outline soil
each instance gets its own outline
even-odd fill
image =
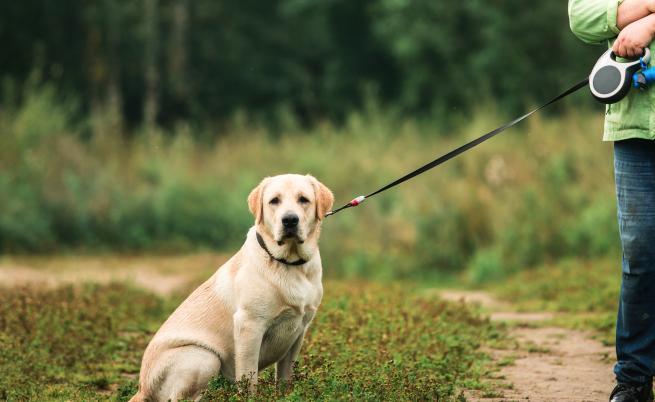
[[[489,351],[494,360],[502,368],[488,379],[496,384],[494,392],[469,391],[465,394],[470,401],[541,401],[545,402],[562,401],[572,402],[593,401],[607,401],[614,384],[614,377],[612,372],[614,349],[606,346],[593,338],[591,333],[564,328],[548,326],[548,321],[555,317],[552,313],[525,313],[513,311],[511,304],[500,302],[486,292],[444,291],[440,293],[444,299],[457,300],[481,305],[484,310],[489,312],[491,319],[495,321],[507,322],[510,327],[510,336],[517,341],[517,349]]]
[[[0,260],[0,286],[17,286],[37,283],[43,286],[55,286],[66,284],[87,282],[100,283],[125,282],[163,296],[168,296],[176,291],[185,290],[193,283],[199,283],[210,276],[227,260],[228,256],[216,254],[196,254],[198,255],[180,256],[138,257],[124,256],[111,256],[105,257],[81,256],[59,257],[51,259],[44,257],[4,258]]]

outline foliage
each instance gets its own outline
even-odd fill
[[[187,0],[93,1],[89,2],[30,0],[0,4],[0,43],[8,56],[0,72],[0,253],[45,253],[75,251],[170,252],[237,248],[252,220],[245,206],[245,195],[264,176],[285,172],[312,173],[334,190],[338,201],[367,192],[499,123],[499,117],[522,110],[586,74],[598,50],[584,46],[569,33],[565,6],[556,2],[387,0],[335,1],[282,0],[275,2]],[[585,111],[591,97],[575,96],[560,122],[536,120],[418,179],[326,222],[323,251],[330,276],[426,279],[468,270],[477,283],[501,278],[517,270],[572,255],[594,257],[618,252],[608,149],[598,144],[592,133],[600,131],[600,119]]]
[[[277,389],[272,382],[272,370],[264,372],[258,395],[267,400],[390,400],[460,400],[462,387],[478,387],[486,357],[480,350],[483,341],[501,338],[503,333],[463,304],[447,303],[430,296],[421,296],[409,283],[391,287],[364,283],[327,282],[324,301],[301,352],[296,381],[289,388]],[[51,400],[127,400],[136,390],[134,377],[139,369],[141,355],[149,338],[180,299],[165,299],[120,285],[88,286],[78,288],[68,287],[54,289],[1,289],[0,303],[0,397],[10,400],[46,399]],[[247,398],[226,381],[216,377],[204,400],[241,400]]]
[[[515,111],[553,94],[553,88],[562,87],[588,74],[600,50],[582,44],[569,32],[566,5],[560,2],[424,0],[335,0],[331,1],[285,0],[270,2],[227,0],[217,2],[212,0],[72,1],[27,0],[19,2],[3,2],[0,6],[0,45],[7,56],[0,68],[0,79],[10,86],[20,86],[35,69],[64,93],[82,99],[83,115],[94,114],[106,104],[132,128],[147,120],[148,109],[152,104],[158,121],[170,127],[180,120],[210,126],[242,111],[273,128],[288,110],[300,121],[313,124],[324,120],[341,121],[355,111],[363,111],[368,96],[374,94],[385,106],[396,108],[412,116],[430,115],[442,117],[442,122],[465,115],[478,105],[481,97],[494,98],[501,111]],[[15,102],[15,91],[5,91],[4,106]]]
[[[576,259],[567,259],[557,263],[544,265],[533,270],[522,272],[503,282],[492,286],[496,293],[504,299],[512,301],[518,308],[530,311],[549,311],[566,313],[556,319],[560,324],[581,328],[592,328],[597,330],[607,344],[613,344],[617,308],[618,304],[621,276],[620,257],[586,260]]]
[[[504,298],[522,303],[523,307],[538,310],[544,310],[568,312],[598,312],[615,311],[617,303],[621,274],[620,259],[586,260],[568,259],[554,264],[545,265],[529,272],[523,272],[513,277],[497,288]]]
[[[106,123],[98,123],[88,136],[83,122],[74,122],[74,104],[59,99],[48,85],[33,87],[16,113],[0,115],[0,210],[0,252],[42,253],[72,251],[192,251],[200,249],[232,250],[239,246],[252,220],[244,199],[263,176],[289,172],[312,173],[334,191],[338,205],[360,193],[366,193],[497,124],[498,120],[490,111],[483,111],[448,137],[434,136],[435,126],[400,118],[371,103],[365,114],[352,114],[344,126],[323,125],[308,131],[291,125],[279,136],[236,119],[218,142],[194,141],[193,128],[182,124],[171,131],[153,131],[128,140],[114,135]],[[601,117],[572,111],[557,120],[535,118],[438,169],[325,221],[321,248],[327,275],[343,277],[406,278],[433,278],[470,268],[474,279],[481,282],[502,277],[517,270],[574,255],[594,257],[618,253],[610,147],[598,141]]]

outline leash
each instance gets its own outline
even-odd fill
[[[584,79],[547,102],[527,113],[475,139],[443,155],[390,183],[367,195],[360,195],[341,207],[327,213],[325,216],[328,217],[348,208],[354,207],[359,205],[368,199],[413,178],[450,160],[493,137],[527,118],[546,107],[572,94],[585,86],[589,83],[589,78]]]

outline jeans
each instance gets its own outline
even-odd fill
[[[639,384],[649,382],[655,373],[655,141],[635,139],[614,142],[614,161],[620,235],[623,252],[622,261],[622,280],[616,330],[616,343],[617,363],[613,369],[618,382]]]

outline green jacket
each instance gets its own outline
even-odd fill
[[[644,91],[631,90],[628,96],[616,104],[607,106],[603,139],[607,141],[615,141],[630,138],[636,138],[655,139],[655,87]],[[578,38],[587,43],[596,44],[607,42],[610,47],[620,31],[617,26],[617,11],[619,4],[624,0],[569,0],[568,9],[571,30]],[[653,65],[655,47],[651,42],[650,47],[652,55],[650,65]]]

